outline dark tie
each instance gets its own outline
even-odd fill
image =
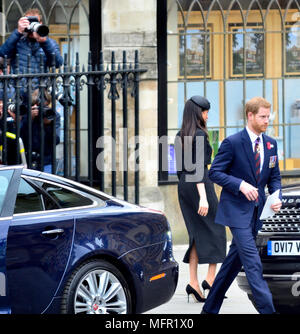
[[[261,164],[260,155],[260,150],[259,145],[260,139],[258,136],[255,142],[254,151],[255,167],[256,179],[258,184],[260,177],[260,162]]]

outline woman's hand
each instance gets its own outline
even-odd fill
[[[208,212],[209,206],[209,205],[206,198],[200,198],[199,205],[198,214],[202,216],[206,216]]]
[[[205,187],[204,183],[198,183],[197,186],[197,188],[200,200],[199,199],[199,203],[198,214],[202,216],[206,216],[208,212],[209,205],[207,200]]]

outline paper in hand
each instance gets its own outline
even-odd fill
[[[260,218],[260,220],[266,219],[272,217],[274,214],[275,216],[275,211],[271,209],[271,206],[279,200],[280,188],[273,193],[274,194],[269,195],[266,201],[262,212]]]

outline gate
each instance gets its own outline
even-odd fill
[[[18,66],[18,55],[14,73],[9,73],[8,58],[3,59],[3,75],[0,75],[0,87],[2,103],[1,132],[2,164],[16,164],[25,163],[25,156],[27,168],[36,168],[43,171],[46,164],[45,160],[46,152],[51,152],[51,163],[52,173],[86,183],[103,191],[109,191],[113,196],[117,196],[117,186],[122,189],[123,199],[128,200],[129,175],[128,164],[128,157],[130,150],[128,143],[128,136],[131,131],[134,138],[134,158],[135,166],[133,170],[134,202],[139,204],[139,158],[138,154],[139,118],[139,90],[140,74],[148,70],[139,67],[138,51],[135,51],[133,60],[128,63],[126,51],[122,51],[122,61],[116,63],[116,54],[112,50],[110,61],[105,63],[101,51],[99,64],[92,66],[91,53],[89,53],[87,68],[79,64],[79,55],[76,53],[76,63],[74,67],[67,65],[67,54],[64,58],[64,65],[56,70],[53,54],[53,66],[45,70],[42,56],[40,62],[40,72],[32,73],[30,56],[28,56],[28,65],[26,73],[20,73]],[[38,125],[32,121],[32,107],[38,105]],[[38,133],[39,146],[38,151],[34,150],[34,140],[36,140],[36,133]],[[122,134],[118,137],[117,129],[123,128]],[[106,145],[109,138],[110,146]]]

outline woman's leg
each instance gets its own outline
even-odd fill
[[[209,264],[207,273],[206,280],[211,287],[213,283],[216,275],[216,272],[217,264]]]
[[[198,256],[196,250],[195,244],[193,244],[193,245],[190,252],[189,263],[190,282],[189,284],[199,293],[202,298],[203,296],[203,295],[200,289],[197,273],[198,265]]]

